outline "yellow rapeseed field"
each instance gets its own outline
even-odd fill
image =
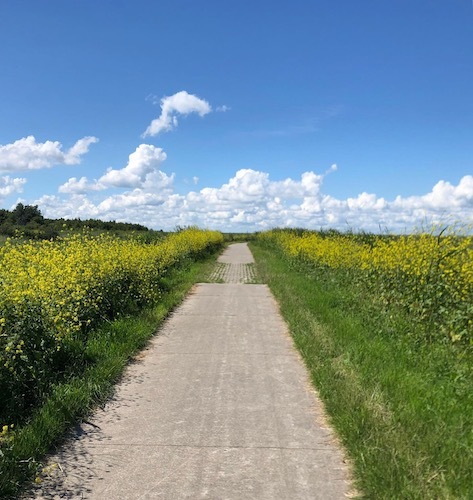
[[[386,305],[395,304],[404,308],[412,317],[428,326],[430,336],[449,340],[455,342],[462,341],[473,344],[473,238],[458,235],[451,231],[423,233],[395,237],[383,236],[369,236],[333,233],[329,234],[306,231],[274,230],[260,234],[261,239],[275,244],[289,257],[317,266],[332,269],[339,269],[350,273],[356,281],[372,291],[374,296]]]
[[[75,235],[56,241],[26,242],[7,241],[0,249],[0,401],[10,404],[15,396],[34,390],[41,392],[41,386],[50,382],[52,372],[61,368],[67,358],[65,351],[75,343],[85,341],[91,328],[105,319],[110,319],[159,300],[161,280],[167,271],[184,259],[198,257],[210,248],[222,245],[223,237],[221,233],[190,228],[170,235],[157,243],[145,244],[132,239],[124,240],[105,235],[95,237],[85,234]]]

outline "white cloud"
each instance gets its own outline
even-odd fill
[[[27,182],[25,178],[12,178],[9,176],[2,176],[0,179],[0,197],[4,197],[8,196],[13,193],[21,193],[23,190],[23,185]]]
[[[70,165],[79,164],[81,160],[81,156],[88,152],[89,146],[93,143],[99,142],[96,137],[85,137],[78,140],[69,150],[64,151],[60,142],[56,141],[47,141],[43,143],[37,143],[35,137],[31,135],[6,145],[0,145],[0,171],[6,172],[34,170],[45,168],[49,168],[55,165],[63,164]]]
[[[168,188],[173,184],[174,175],[169,176],[158,169],[166,159],[166,153],[160,148],[146,144],[140,144],[133,153],[130,153],[127,165],[121,169],[108,169],[107,172],[96,181],[91,182],[85,176],[78,180],[74,177],[69,179],[66,183],[60,186],[58,190],[62,193],[85,193],[89,191],[101,191],[112,187],[123,188],[140,188],[152,190]]]
[[[219,188],[205,188],[200,191],[201,198],[204,202],[215,203],[241,202],[246,203],[254,201],[259,202],[265,197],[269,184],[269,174],[248,169],[242,169],[237,171],[234,177],[230,179],[228,183],[223,185]]]
[[[220,105],[222,106],[218,106],[216,109],[217,112],[226,112],[231,110],[231,108],[229,106],[225,105]]]
[[[157,193],[146,192],[140,189],[135,189],[133,191],[109,197],[100,203],[97,208],[100,213],[108,214],[113,213],[120,213],[122,209],[131,208],[139,209],[142,207],[146,207],[155,206],[163,204],[169,194],[165,192]]]
[[[89,136],[78,140],[67,152],[65,155],[65,163],[69,165],[76,164],[80,164],[80,157],[88,152],[90,145],[98,142],[98,138]]]
[[[142,137],[155,136],[162,132],[171,130],[178,125],[177,115],[186,115],[192,113],[196,113],[203,116],[211,112],[211,107],[208,102],[184,91],[181,91],[173,95],[165,97],[161,99],[161,115],[157,118],[153,120],[144,133]]]
[[[208,187],[182,194],[174,193],[172,185],[173,176],[156,169],[144,175],[145,181],[138,186],[117,195],[109,196],[94,203],[86,196],[75,194],[69,197],[45,197],[35,202],[48,217],[94,217],[142,223],[150,227],[166,229],[195,224],[225,231],[251,231],[288,226],[318,229],[324,227],[373,231],[386,228],[392,231],[410,230],[427,221],[434,222],[445,220],[446,214],[453,220],[473,222],[473,176],[465,176],[455,185],[445,181],[439,181],[430,192],[419,196],[401,197],[389,201],[372,193],[364,192],[355,197],[337,199],[323,192],[323,183],[325,176],[336,170],[334,165],[323,174],[305,172],[298,178],[273,180],[267,172],[248,169],[240,169],[225,183],[218,187]]]
[[[388,205],[386,201],[382,198],[378,198],[375,194],[370,194],[363,192],[355,198],[348,198],[346,202],[347,207],[352,211],[363,210],[380,210],[385,209]]]
[[[160,166],[166,159],[167,155],[161,148],[157,148],[151,145],[146,144],[142,144],[137,147],[135,151],[129,155],[128,163],[124,168],[117,170],[109,169],[106,174],[101,177],[98,182],[107,186],[122,187],[140,187],[146,180],[149,175],[158,171]],[[160,181],[172,182],[172,178],[167,178],[166,174],[162,174]]]
[[[33,205],[38,205],[44,216],[54,218],[63,218],[70,219],[79,218],[83,219],[104,217],[104,214],[100,214],[95,204],[84,194],[72,194],[71,196],[65,197],[61,197],[53,195],[44,195],[33,203]]]
[[[78,194],[82,194],[86,193],[90,191],[98,191],[106,189],[106,186],[96,181],[92,182],[88,181],[87,177],[82,177],[78,180],[76,177],[72,177],[63,185],[59,186],[58,191],[61,193]]]
[[[433,210],[447,210],[473,206],[473,176],[467,175],[462,178],[457,187],[448,182],[441,180],[434,186],[431,192],[423,196],[412,196],[407,198],[397,197],[395,201],[395,206],[406,209],[416,209],[421,208]]]
[[[335,172],[339,169],[338,168],[337,164],[332,164],[330,168],[324,173],[328,174],[334,172]]]

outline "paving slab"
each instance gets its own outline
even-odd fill
[[[228,246],[224,251],[218,258],[218,262],[231,264],[232,265],[247,264],[254,263],[254,259],[252,254],[247,244],[248,243],[235,243]]]
[[[331,499],[346,498],[350,489],[348,469],[332,432],[325,424],[322,406],[309,382],[307,373],[289,335],[276,303],[267,285],[230,284],[199,284],[163,326],[148,347],[129,368],[113,399],[87,422],[80,425],[68,443],[49,460],[59,466],[31,494],[30,498],[139,499]],[[231,245],[223,256],[229,266],[251,263],[252,257],[246,244]]]

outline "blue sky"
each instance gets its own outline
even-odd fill
[[[9,209],[19,201],[37,205],[49,217],[90,217],[142,223],[150,227],[167,229],[191,224],[228,231],[252,231],[278,226],[405,231],[433,221],[473,221],[473,6],[470,0],[362,0],[220,1],[19,0],[0,3],[0,205]]]

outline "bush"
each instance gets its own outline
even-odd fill
[[[58,241],[31,241],[23,244],[7,242],[0,250],[0,421],[6,424],[17,423],[21,414],[28,415],[28,411],[44,398],[52,384],[71,373],[79,373],[87,364],[84,347],[91,329],[105,320],[132,313],[145,306],[159,301],[168,271],[190,259],[198,259],[224,242],[221,233],[190,228],[154,243],[145,244],[132,239],[124,240],[104,235],[95,238],[86,234],[72,236]]]
[[[385,307],[395,307],[403,309],[422,329],[425,339],[452,342],[460,342],[466,345],[473,345],[473,238],[459,235],[453,230],[442,230],[437,235],[433,232],[393,237],[394,236],[344,234],[333,232],[320,233],[307,231],[275,230],[260,234],[259,238],[283,251],[287,258],[308,264],[321,273],[326,269],[336,269],[344,273],[348,281],[355,282],[372,296],[373,300]]]

